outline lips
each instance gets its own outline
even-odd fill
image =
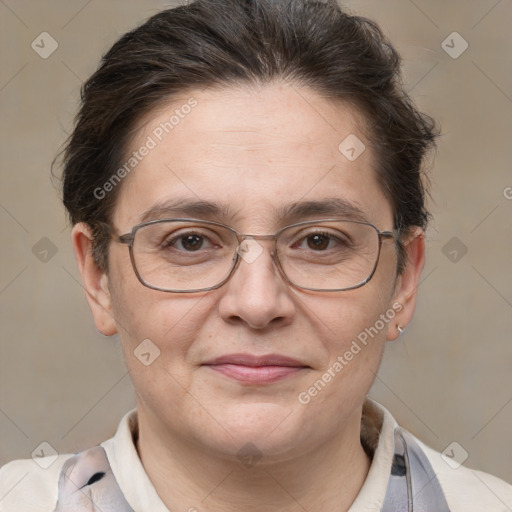
[[[306,365],[297,360],[285,356],[273,354],[260,356],[256,356],[248,354],[231,354],[222,356],[207,362],[206,365],[230,364],[248,366],[248,367],[269,366],[303,367],[309,367]]]
[[[274,354],[260,356],[256,356],[248,354],[229,354],[214,359],[203,364],[228,377],[245,383],[254,384],[262,384],[274,382],[296,374],[303,370],[309,369],[311,367],[295,359],[285,356]]]

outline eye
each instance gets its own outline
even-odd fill
[[[313,232],[315,233],[310,233],[302,237],[294,247],[299,244],[298,248],[309,249],[314,251],[321,252],[331,249],[338,249],[347,247],[349,243],[346,236],[340,232],[335,235],[335,234],[327,232]],[[305,241],[306,247],[303,246]]]
[[[182,232],[177,234],[174,232],[165,237],[161,245],[161,249],[169,249],[171,248],[187,252],[196,252],[202,249],[209,249],[217,245],[210,239],[214,237],[209,237],[202,233],[189,231],[187,232]]]
[[[308,248],[316,250],[323,250],[328,248],[331,241],[331,239],[328,235],[324,234],[316,234],[306,237]]]
[[[177,240],[177,246],[184,249],[188,251],[196,251],[202,248],[203,244],[205,243],[205,239],[203,236],[195,234],[189,234],[180,236]]]

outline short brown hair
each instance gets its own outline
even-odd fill
[[[359,109],[370,128],[368,136],[376,155],[378,181],[393,207],[395,229],[404,232],[412,226],[426,227],[429,215],[425,207],[424,156],[434,144],[437,134],[434,120],[416,109],[401,83],[399,55],[373,21],[346,13],[334,0],[197,0],[188,4],[159,12],[139,27],[122,36],[104,56],[98,69],[82,87],[81,104],[74,129],[64,148],[63,201],[72,223],[86,222],[93,231],[96,260],[101,269],[108,269],[108,240],[99,223],[109,223],[120,185],[99,200],[94,193],[118,170],[138,120],[162,103],[172,100],[173,96],[195,88],[249,84],[264,84],[280,80],[308,87],[327,98],[348,101]],[[398,272],[402,271],[405,261],[403,247],[398,243]]]

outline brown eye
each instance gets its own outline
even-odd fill
[[[203,244],[204,239],[202,236],[193,234],[195,235],[188,235],[180,237],[179,240],[181,240],[181,245],[185,250],[190,251],[195,251],[201,248]]]
[[[315,234],[307,237],[307,244],[310,249],[317,250],[323,250],[329,248],[330,237],[322,234]]]
[[[161,248],[165,250],[174,250],[191,253],[200,251],[202,249],[210,249],[216,244],[212,242],[210,237],[198,232],[191,231],[185,232],[173,233],[168,235],[161,244]]]

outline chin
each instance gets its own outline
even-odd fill
[[[298,418],[292,412],[292,407],[287,408],[277,403],[246,403],[224,407],[218,414],[211,410],[209,410],[223,428],[217,427],[210,437],[204,440],[212,448],[219,452],[223,452],[230,458],[234,455],[239,459],[244,457],[256,459],[264,456],[268,462],[268,457],[279,460],[286,458],[286,454],[291,452],[296,445],[303,445],[306,435],[302,425],[297,422]]]

